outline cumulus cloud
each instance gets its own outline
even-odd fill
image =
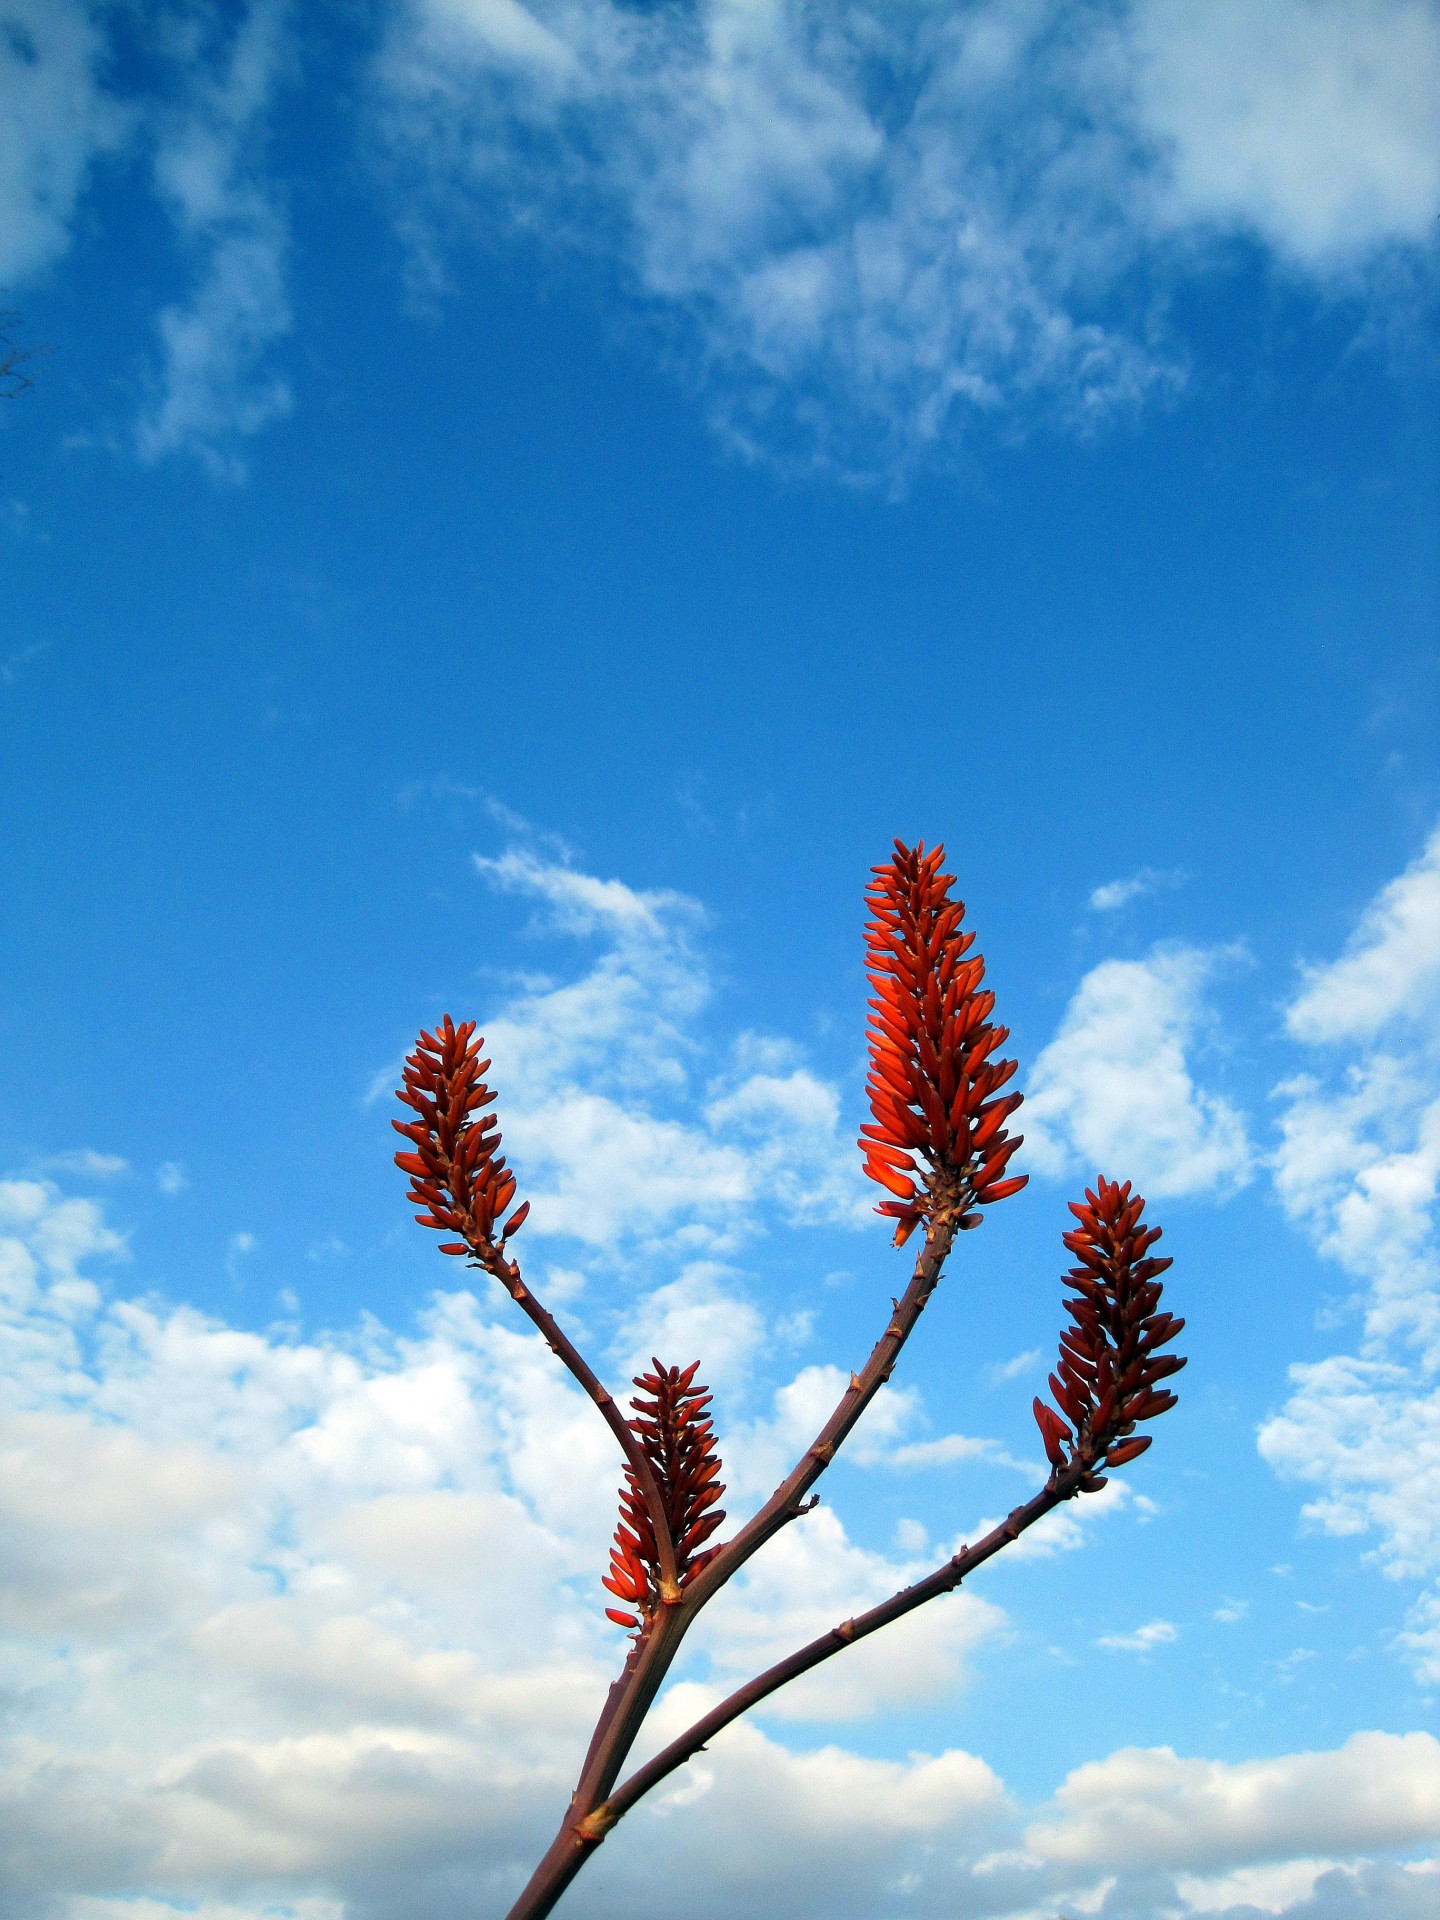
[[[1306,969],[1305,985],[1286,1009],[1287,1027],[1298,1040],[1315,1043],[1373,1039],[1390,1023],[1433,1025],[1440,991],[1440,830],[1438,826],[1419,855],[1402,874],[1385,886],[1365,910],[1343,953],[1335,961]]]
[[[1292,1854],[1330,1858],[1381,1846],[1412,1847],[1440,1838],[1440,1743],[1427,1734],[1359,1733],[1337,1750],[1234,1764],[1182,1758],[1167,1749],[1127,1749],[1074,1770],[1055,1795],[1055,1808],[1027,1830],[1027,1845],[1048,1861],[1104,1861],[1111,1866],[1207,1869]]]
[[[0,1662],[8,1697],[0,1748],[0,1902],[20,1920],[401,1920],[421,1906],[441,1918],[504,1906],[547,1838],[620,1647],[597,1587],[619,1466],[610,1437],[537,1338],[465,1292],[438,1297],[404,1336],[377,1324],[311,1341],[248,1332],[154,1298],[106,1297],[101,1282],[125,1249],[96,1206],[41,1181],[0,1183]],[[756,1724],[734,1726],[627,1823],[592,1871],[586,1900],[602,1920],[649,1908],[683,1875],[697,1920],[747,1911],[867,1920],[896,1902],[924,1916],[1093,1910],[1132,1875],[1187,1875],[1174,1910],[1213,1913],[1224,1888],[1381,1885],[1353,1856],[1421,1845],[1440,1831],[1440,1748],[1426,1736],[1360,1735],[1342,1751],[1238,1766],[1132,1750],[1078,1769],[1028,1821],[984,1759],[958,1750],[881,1760],[836,1743],[791,1748],[777,1736],[956,1691],[1004,1616],[981,1595],[958,1594],[835,1662]],[[924,1540],[905,1530],[902,1559],[859,1546],[824,1507],[785,1532],[720,1602],[656,1720],[658,1742],[745,1672],[915,1576]],[[784,1404],[800,1429],[835,1381],[797,1378]],[[880,1450],[905,1432],[915,1404],[898,1395],[877,1408]],[[1292,1866],[1289,1879],[1243,1877],[1266,1863]],[[1093,1508],[1119,1504],[1116,1482]]]
[[[1183,354],[1156,326],[1158,286],[1200,267],[1215,236],[1253,238],[1288,272],[1326,288],[1394,249],[1428,252],[1440,199],[1440,144],[1428,104],[1440,79],[1440,29],[1422,0],[1270,0],[1265,6],[1144,0],[1118,10],[990,0],[962,10],[709,1],[695,9],[639,11],[605,0],[414,0],[397,11],[376,71],[381,110],[404,178],[404,226],[432,263],[458,189],[488,227],[608,253],[654,309],[679,317],[710,374],[720,424],[740,445],[857,470],[896,469],[980,417],[1039,410],[1085,427],[1182,379]],[[434,213],[427,230],[419,205],[427,184]]]
[[[1315,1068],[1280,1085],[1280,1144],[1273,1160],[1273,1184],[1288,1214],[1350,1279],[1365,1323],[1361,1351],[1291,1368],[1291,1398],[1260,1432],[1261,1451],[1280,1472],[1321,1489],[1304,1510],[1308,1521],[1338,1535],[1373,1535],[1380,1564],[1396,1578],[1430,1577],[1440,1570],[1440,1515],[1433,1494],[1440,1444],[1440,1268],[1435,1241],[1435,1204],[1440,1172],[1440,832],[1434,833],[1411,866],[1376,894],[1337,959],[1308,969],[1285,1014],[1290,1032],[1318,1055]],[[1420,1598],[1400,1644],[1428,1678],[1440,1674],[1435,1590]]]
[[[1053,1177],[1123,1170],[1147,1196],[1229,1194],[1250,1180],[1253,1157],[1243,1117],[1229,1101],[1196,1085],[1190,1060],[1206,1020],[1205,989],[1215,972],[1218,957],[1189,948],[1157,948],[1143,961],[1103,961],[1086,975],[1069,1004],[1056,1035],[1036,1059],[1023,1112],[1029,1162]]]
[[[1337,1356],[1291,1369],[1292,1392],[1283,1412],[1265,1423],[1258,1438],[1262,1453],[1279,1471],[1322,1485],[1324,1494],[1305,1508],[1306,1517],[1335,1534],[1359,1535],[1373,1529],[1381,1535],[1381,1560],[1396,1576],[1419,1576],[1440,1571],[1440,1394],[1418,1392],[1410,1369],[1383,1359]]]
[[[1431,105],[1440,82],[1440,23],[1422,0],[1237,0],[1145,0],[1130,13],[1138,119],[1164,155],[1157,179],[1156,215],[1175,226],[1249,232],[1294,267],[1320,273],[1343,268],[1380,247],[1427,244],[1440,200],[1440,143],[1435,138]]]
[[[588,969],[568,981],[531,980],[486,1018],[484,1031],[503,1102],[504,1131],[534,1208],[527,1237],[563,1237],[597,1257],[648,1246],[691,1252],[703,1260],[729,1254],[760,1228],[764,1208],[795,1224],[821,1220],[859,1226],[874,1219],[835,1087],[812,1072],[796,1048],[748,1034],[722,1059],[704,1045],[701,1020],[713,992],[702,944],[704,916],[697,902],[683,895],[599,879],[558,858],[522,848],[475,862],[487,882],[537,903],[539,931],[592,942],[596,953]],[[706,1285],[714,1295],[718,1268],[676,1282],[670,1309],[694,1314]]]

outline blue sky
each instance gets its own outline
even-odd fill
[[[378,0],[362,9],[4,0],[0,5],[0,287],[34,390],[0,404],[0,1257],[4,1906],[28,1920],[374,1920],[502,1909],[552,1828],[619,1647],[598,1590],[617,1477],[607,1438],[498,1299],[470,1294],[407,1217],[387,1111],[402,1052],[444,1010],[481,1021],[524,1194],[526,1265],[618,1382],[655,1343],[715,1386],[733,1513],[762,1498],[878,1330],[901,1275],[853,1152],[864,1078],[861,887],[894,834],[944,840],[1019,1058],[1029,1187],[964,1243],[895,1385],[827,1481],[825,1506],[716,1607],[663,1719],[926,1568],[1034,1485],[1041,1451],[1028,1410],[1058,1332],[1065,1201],[1096,1171],[1137,1179],[1165,1231],[1190,1361],[1179,1404],[1122,1487],[716,1748],[615,1836],[566,1905],[604,1917],[684,1894],[697,1916],[1407,1916],[1432,1910],[1440,1835],[1440,1268],[1440,798],[1435,303],[1440,15],[1410,0],[621,7],[594,0]]]

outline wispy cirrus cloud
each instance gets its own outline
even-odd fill
[[[1011,435],[1041,420],[1083,434],[1182,388],[1193,349],[1170,320],[1174,291],[1251,248],[1287,286],[1354,303],[1357,322],[1433,285],[1440,154],[1430,103],[1440,82],[1440,27],[1425,0],[1136,0],[1117,6],[988,0],[960,9],[703,0],[688,8],[635,8],[613,0],[390,0],[380,8],[371,100],[395,170],[393,207],[420,276],[439,286],[464,228],[598,261],[597,296],[622,288],[656,320],[661,350],[706,392],[718,430],[747,455],[894,483],[986,422]],[[11,0],[0,41],[0,282],[21,287],[65,254],[97,162],[110,152],[147,153],[189,283],[158,315],[159,360],[132,438],[142,458],[197,457],[218,477],[241,475],[246,442],[291,406],[274,350],[293,325],[285,182],[267,138],[281,85],[299,60],[299,15],[282,0],[160,6],[145,13],[141,64],[116,58],[129,19],[75,0]],[[116,76],[144,72],[133,93]]]
[[[9,0],[0,22],[0,287],[14,288],[46,271],[68,249],[77,207],[97,160],[121,146],[132,129],[133,115],[102,83],[107,39],[91,9],[61,0]]]
[[[126,11],[92,7],[79,0],[12,0],[0,18],[0,285],[17,289],[45,274],[69,249],[96,165],[108,156],[149,158],[155,195],[170,220],[190,289],[156,316],[160,352],[148,397],[133,424],[133,447],[146,463],[177,453],[197,458],[219,479],[244,477],[243,442],[289,410],[289,388],[270,363],[273,348],[292,326],[287,276],[288,236],[281,188],[268,159],[267,136],[277,90],[293,56],[288,0],[253,0],[242,10],[168,3],[148,10],[143,24],[142,61],[126,59]]]
[[[1095,1645],[1109,1651],[1126,1651],[1143,1655],[1151,1653],[1157,1648],[1175,1643],[1179,1637],[1178,1629],[1170,1622],[1162,1619],[1149,1622],[1132,1631],[1099,1636]]]
[[[1419,0],[1179,4],[1150,0],[1115,9],[990,1],[960,10],[707,1],[693,8],[639,11],[604,0],[411,0],[394,14],[376,75],[382,115],[406,181],[403,226],[433,265],[464,204],[486,229],[607,256],[652,311],[679,322],[723,430],[738,446],[782,459],[892,475],[981,420],[1047,417],[1084,430],[1183,382],[1186,350],[1160,319],[1170,285],[1216,266],[1228,241],[1257,243],[1281,273],[1326,292],[1363,286],[1368,266],[1398,250],[1428,257],[1440,198],[1440,145],[1427,104],[1440,80],[1440,26]]]
[[[162,112],[154,163],[155,189],[195,270],[189,297],[164,308],[157,318],[162,353],[156,392],[136,423],[137,451],[147,463],[181,451],[195,456],[218,478],[240,480],[246,471],[240,449],[245,440],[289,411],[292,397],[286,380],[266,368],[271,349],[290,330],[292,318],[286,281],[287,229],[275,184],[266,167],[265,142],[276,88],[289,59],[287,0],[255,0],[232,31],[217,15],[193,14],[179,27],[179,60],[185,75],[179,98]]]

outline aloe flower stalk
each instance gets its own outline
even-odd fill
[[[991,1019],[996,1002],[939,848],[898,842],[867,888],[866,966],[870,987],[870,1118],[859,1133],[864,1170],[887,1194],[876,1210],[893,1222],[897,1248],[923,1228],[910,1280],[823,1427],[768,1500],[724,1540],[720,1452],[699,1361],[641,1372],[628,1416],[523,1278],[511,1242],[530,1211],[505,1160],[476,1025],[444,1018],[407,1059],[399,1097],[413,1116],[394,1123],[408,1144],[397,1156],[421,1225],[453,1236],[440,1246],[500,1282],[596,1406],[621,1450],[620,1514],[603,1586],[619,1604],[604,1612],[630,1635],[622,1669],[608,1693],[560,1828],[508,1919],[542,1920],[623,1814],[731,1722],[783,1685],[960,1583],[1058,1505],[1103,1486],[1103,1472],[1134,1461],[1151,1443],[1134,1429],[1176,1402],[1161,1384],[1186,1363],[1164,1349],[1184,1324],[1158,1308],[1167,1260],[1151,1254],[1161,1230],[1141,1224],[1145,1202],[1126,1184],[1100,1179],[1071,1210],[1078,1224],[1063,1239],[1077,1263],[1066,1276],[1070,1320],[1050,1384],[1055,1403],[1033,1402],[1051,1472],[1042,1488],[978,1541],[966,1545],[922,1579],[804,1645],[718,1702],[656,1755],[621,1778],[649,1711],[695,1618],[746,1561],[818,1503],[813,1489],[895,1366],[937,1284],[958,1235],[980,1224],[984,1208],[1021,1192],[1027,1177],[1008,1170],[1022,1140],[1005,1125],[1021,1103],[1014,1061],[997,1057],[1009,1030]]]

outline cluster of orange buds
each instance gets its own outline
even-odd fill
[[[1169,1257],[1151,1258],[1150,1249],[1162,1235],[1160,1227],[1140,1227],[1145,1201],[1124,1185],[1099,1179],[1082,1204],[1069,1204],[1079,1226],[1062,1237],[1079,1263],[1064,1276],[1075,1297],[1064,1302],[1074,1324],[1061,1334],[1058,1369],[1048,1380],[1054,1399],[1071,1424],[1037,1397],[1033,1407],[1051,1465],[1059,1469],[1082,1457],[1095,1466],[1121,1467],[1150,1446],[1150,1436],[1133,1437],[1136,1423],[1154,1418],[1176,1404],[1176,1395],[1157,1384],[1186,1366],[1185,1358],[1159,1352],[1183,1329],[1184,1321],[1158,1309],[1162,1288],[1158,1276],[1173,1264]],[[1087,1492],[1104,1483],[1093,1473],[1079,1483]]]
[[[718,1477],[721,1467],[708,1410],[712,1397],[703,1384],[694,1384],[699,1361],[683,1369],[668,1367],[652,1357],[652,1371],[636,1377],[633,1384],[641,1391],[631,1403],[635,1416],[630,1422],[657,1481],[674,1552],[677,1584],[682,1589],[712,1556],[703,1546],[726,1516],[715,1504],[725,1489]],[[662,1602],[661,1565],[650,1512],[633,1470],[627,1466],[620,1496],[621,1511],[604,1588],[649,1618]],[[642,1623],[635,1613],[607,1607],[607,1618],[631,1630]]]
[[[1000,1092],[1016,1071],[1016,1062],[992,1058],[1010,1030],[989,1022],[995,995],[982,989],[984,960],[970,951],[975,935],[961,932],[965,904],[949,897],[954,877],[941,871],[944,846],[908,848],[896,839],[894,858],[876,869],[867,891],[866,968],[871,988],[869,1094],[873,1123],[862,1126],[860,1143],[867,1173],[893,1196],[876,1210],[896,1220],[895,1245],[899,1245],[940,1206],[961,1208],[960,1227],[978,1226],[982,1215],[963,1209],[999,1201],[1024,1187],[1027,1176],[1005,1177],[1005,1169],[1024,1136],[1008,1136],[1004,1123],[1022,1102],[1022,1094]]]
[[[529,1211],[528,1201],[509,1215],[497,1243],[495,1229],[513,1200],[517,1183],[500,1153],[501,1135],[494,1115],[477,1116],[496,1099],[482,1077],[491,1061],[479,1058],[483,1045],[470,1021],[456,1027],[448,1013],[433,1034],[422,1029],[415,1052],[406,1058],[403,1084],[396,1096],[418,1116],[414,1121],[392,1121],[394,1128],[413,1143],[413,1151],[397,1152],[395,1162],[410,1178],[409,1200],[424,1210],[415,1216],[420,1225],[464,1236],[460,1241],[441,1244],[440,1252],[457,1256],[472,1252],[487,1260],[498,1257],[506,1240],[521,1226]]]

